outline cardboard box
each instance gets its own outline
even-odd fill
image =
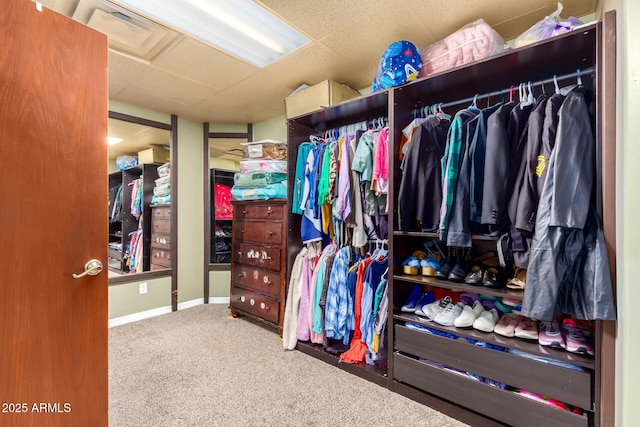
[[[138,152],[138,164],[158,163],[162,164],[170,162],[170,150],[159,147],[154,147]]]
[[[286,117],[289,118],[300,116],[315,111],[317,111],[329,106],[335,105],[353,98],[360,96],[359,92],[345,85],[330,80],[326,80],[285,98]]]

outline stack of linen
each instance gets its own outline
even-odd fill
[[[260,141],[243,143],[243,159],[240,163],[240,171],[234,175],[234,184],[231,190],[231,194],[235,200],[263,200],[287,197],[287,150],[286,143],[274,140],[262,140]]]
[[[151,202],[152,205],[170,204],[170,162],[158,167],[158,172],[159,178],[155,180],[155,186],[153,190],[153,196]]]

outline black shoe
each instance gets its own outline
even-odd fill
[[[462,257],[458,257],[457,261],[451,270],[448,276],[448,280],[459,283],[465,282],[464,281],[467,273],[464,267],[464,260]]]
[[[440,279],[447,280],[451,271],[456,263],[457,256],[452,255],[447,258],[441,266],[436,272],[434,277]]]
[[[493,267],[491,267],[486,269],[484,273],[482,282],[484,286],[492,288],[501,288],[505,286],[504,276],[500,270]]]

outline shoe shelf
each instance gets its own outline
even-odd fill
[[[508,298],[517,299],[521,300],[524,296],[524,292],[521,290],[515,290],[507,288],[492,288],[484,286],[475,286],[463,283],[459,283],[446,280],[437,279],[429,276],[415,275],[394,274],[393,279],[395,281],[401,281],[419,284],[420,285],[428,285],[448,289],[453,291],[466,292]]]
[[[311,342],[298,341],[296,348],[297,350],[314,357],[339,368],[375,383],[384,387],[388,387],[388,376],[386,368],[376,365],[368,365],[363,362],[355,364],[341,362],[339,356],[328,352],[324,350],[323,346],[311,343]]]
[[[394,312],[394,320],[398,321],[411,322],[433,329],[469,338],[536,355],[541,356],[591,369],[595,369],[595,364],[594,357],[572,353],[561,349],[557,349],[540,345],[535,341],[529,341],[518,338],[512,338],[504,337],[494,333],[487,333],[471,328],[457,328],[453,326],[443,326],[419,316],[411,313],[398,312]],[[409,329],[396,323],[396,340],[399,328]],[[525,361],[528,359],[516,355],[518,361]],[[494,350],[490,350],[494,353],[500,354],[501,352]],[[563,368],[565,371],[569,369]]]

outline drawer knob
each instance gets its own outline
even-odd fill
[[[245,296],[242,296],[238,299],[242,302],[245,302]]]
[[[247,210],[243,210],[242,213],[242,214],[246,214],[245,215],[249,212]]]
[[[269,236],[273,236],[275,233],[272,231],[270,231],[268,232]]]
[[[241,229],[241,233],[244,233],[244,229]]]
[[[243,277],[243,274],[242,273],[238,273],[238,277],[241,278]]]

